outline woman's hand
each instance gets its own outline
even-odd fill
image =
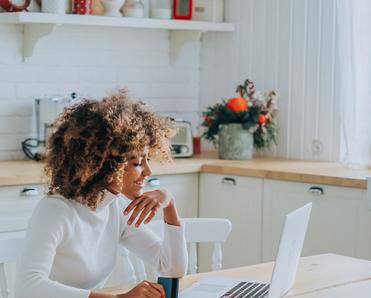
[[[114,295],[101,293],[93,292],[90,293],[89,298],[165,298],[165,292],[162,286],[162,285],[145,280],[144,280],[127,293]]]
[[[170,203],[174,201],[173,196],[170,192],[165,189],[160,189],[158,190],[150,191],[145,193],[141,196],[130,203],[124,211],[125,216],[126,215],[133,211],[128,221],[129,225],[133,223],[137,217],[138,218],[135,224],[136,227],[139,227],[143,220],[145,224],[149,223],[153,218],[156,215],[157,211],[160,207],[164,208],[168,207]]]
[[[165,292],[162,286],[156,283],[151,282],[145,280],[140,283],[130,291],[124,294],[117,295],[116,298],[165,298]]]

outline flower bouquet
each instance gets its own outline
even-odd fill
[[[275,91],[271,91],[264,93],[255,90],[255,86],[253,82],[247,79],[243,84],[237,86],[236,91],[240,96],[234,97],[211,106],[207,107],[207,110],[203,114],[204,118],[202,126],[206,128],[202,136],[206,139],[212,141],[214,145],[218,145],[219,153],[219,157],[225,159],[250,159],[252,155],[252,145],[256,150],[270,149],[272,145],[277,143],[277,127],[275,120],[278,111],[276,107],[277,95]],[[230,154],[220,156],[221,150],[234,151]]]

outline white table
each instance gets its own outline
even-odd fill
[[[367,298],[371,297],[371,261],[362,260],[333,254],[320,255],[301,258],[294,287],[285,297],[318,298],[330,297],[342,298],[348,297]],[[181,279],[180,285],[182,289],[186,288],[203,277],[208,276],[223,276],[236,277],[241,279],[264,280],[269,280],[273,269],[273,263],[265,263],[258,265],[198,274],[193,275],[189,275]],[[128,291],[126,287],[119,288],[103,289],[102,292],[109,293],[122,293]]]

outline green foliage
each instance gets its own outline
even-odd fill
[[[254,133],[254,146],[257,150],[261,150],[266,149],[264,148],[270,149],[273,144],[277,145],[277,128],[276,124],[272,123],[273,124],[266,124],[264,127],[260,125]],[[266,129],[266,131],[263,130]]]

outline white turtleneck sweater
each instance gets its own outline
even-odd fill
[[[87,298],[93,289],[101,288],[113,269],[116,259],[118,245],[122,245],[152,266],[163,276],[181,277],[185,274],[187,265],[187,250],[185,242],[183,227],[173,226],[165,224],[164,237],[162,242],[158,237],[142,224],[139,228],[126,224],[131,214],[124,216],[123,211],[128,204],[128,199],[121,195],[116,196],[106,191],[106,197],[98,206],[97,210],[93,211],[80,203],[57,196],[50,196],[41,200],[33,214],[28,227],[26,245],[23,255],[17,267],[16,298]]]

